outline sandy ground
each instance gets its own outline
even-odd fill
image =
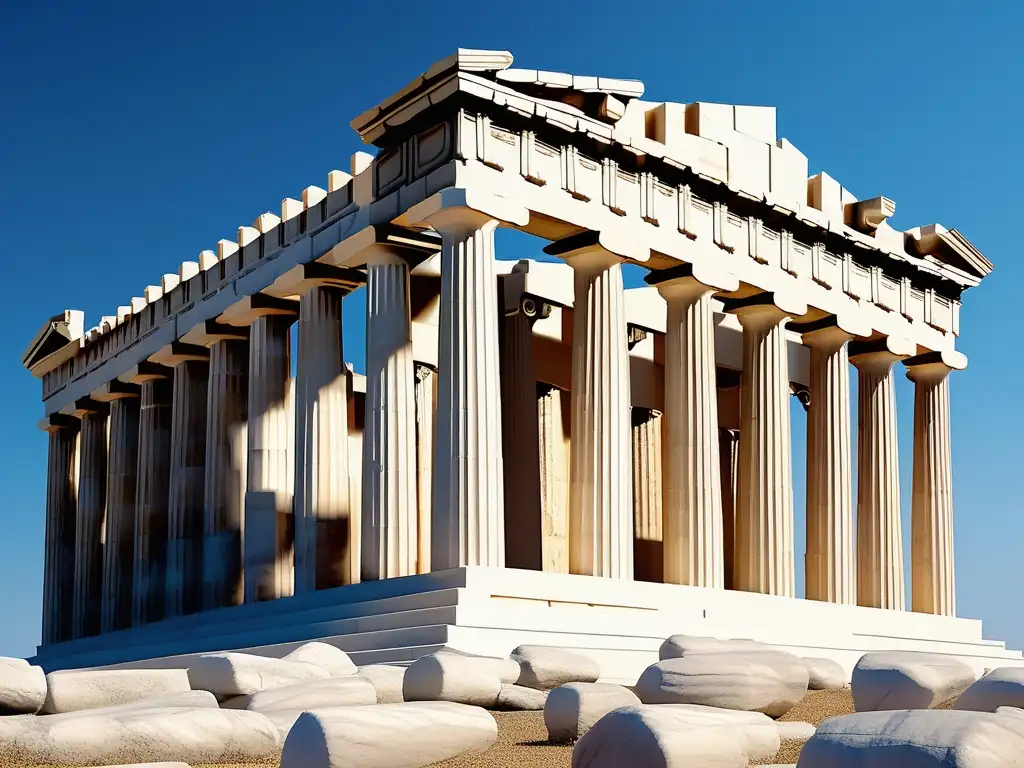
[[[572,746],[548,744],[542,712],[492,712],[498,724],[498,740],[486,753],[459,757],[433,764],[428,768],[571,768]],[[851,692],[847,689],[840,691],[812,691],[792,710],[779,720],[783,721],[804,721],[818,725],[827,718],[854,712]],[[796,763],[802,743],[784,741],[781,751],[774,757],[759,764]],[[197,766],[193,768],[280,768],[277,762],[264,764]],[[14,764],[0,762],[0,768],[15,768]],[[35,768],[18,764],[17,768]]]

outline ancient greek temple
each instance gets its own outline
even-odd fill
[[[46,321],[23,357],[24,366],[41,380],[48,458],[42,663],[52,668],[117,663],[224,648],[269,647],[324,636],[363,661],[407,659],[445,643],[497,654],[523,642],[586,647],[626,678],[672,632],[748,637],[846,661],[869,649],[938,649],[984,664],[1021,656],[982,636],[981,622],[955,616],[949,376],[967,365],[957,346],[962,294],[989,274],[993,265],[957,231],[932,222],[903,231],[889,225],[896,203],[880,194],[860,201],[777,133],[773,107],[645,102],[642,82],[514,68],[510,52],[460,49],[351,122],[363,141],[377,149],[312,186],[159,279],[88,330],[79,311],[67,310]],[[807,408],[806,542],[794,540],[791,402]],[[365,289],[366,376],[346,364],[342,307],[349,293]],[[914,408],[911,531],[901,529],[897,408]],[[550,262],[495,252],[495,231],[506,226],[539,238]],[[646,288],[623,289],[625,265],[646,269]],[[805,550],[806,599],[795,599],[795,558]],[[913,403],[896,402],[895,377],[913,381]],[[909,535],[911,580],[904,582],[903,541]],[[857,376],[857,425],[851,420],[851,377]]]

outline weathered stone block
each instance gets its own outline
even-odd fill
[[[185,671],[180,669],[131,669],[127,670],[91,670],[54,672],[46,676],[47,692],[45,701],[41,710],[42,714],[54,714],[99,707],[106,707],[161,695],[186,692],[190,690],[189,679]]]

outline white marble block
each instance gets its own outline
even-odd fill
[[[342,768],[349,765],[364,768],[417,768],[466,753],[484,752],[497,739],[497,724],[489,713],[480,708],[444,702],[429,703],[396,704],[314,710],[301,715],[289,732],[281,757],[281,768]]]
[[[279,749],[278,732],[271,722],[259,713],[200,708],[167,708],[125,712],[96,716],[53,719],[47,718],[10,718],[0,721],[0,760],[9,764],[107,765],[135,761],[158,761],[183,760],[190,764],[264,762],[275,759]]]
[[[582,654],[557,648],[539,646],[523,645],[515,649],[510,657],[519,664],[520,672],[517,684],[542,690],[552,689],[569,682],[596,682],[600,675],[600,668],[596,661]]]
[[[937,654],[909,652],[866,653],[854,667],[851,684],[856,712],[908,709],[929,709],[960,694],[975,681],[976,677],[971,667],[955,658]]]
[[[42,714],[54,714],[127,703],[136,700],[166,694],[186,692],[190,690],[189,679],[185,671],[180,669],[162,669],[158,670],[132,669],[128,670],[91,670],[54,672],[46,676],[47,692],[45,701],[41,710]]]
[[[406,671],[403,683],[403,694],[406,702],[423,701],[444,701],[488,707],[496,705],[501,690],[502,682],[493,663],[489,660],[447,653],[439,653],[420,657]]]
[[[799,764],[800,768],[983,768],[1017,768],[1024,753],[1024,721],[1012,716],[988,713],[929,710],[867,712],[833,718],[825,721],[802,749]]]
[[[986,712],[994,712],[1004,707],[1024,708],[1024,667],[1005,667],[993,670],[972,684],[961,693],[953,705],[953,709]]]
[[[193,689],[206,690],[218,695],[237,696],[251,694],[298,683],[329,678],[329,673],[322,667],[304,662],[289,661],[243,653],[221,652],[199,656],[188,669],[188,679]]]
[[[500,709],[523,711],[541,711],[545,709],[548,692],[519,685],[502,683],[496,706]]]
[[[47,688],[45,674],[42,668],[37,666],[6,664],[0,662],[0,715],[36,714],[45,702]]]
[[[384,664],[373,664],[357,667],[357,673],[359,677],[369,680],[376,690],[377,704],[394,703],[404,702],[403,685],[406,667]]]
[[[808,690],[837,690],[848,686],[850,682],[850,675],[846,673],[841,665],[831,659],[803,657],[802,661],[806,664],[809,673]]]
[[[551,690],[544,708],[544,720],[550,740],[554,742],[573,741],[579,738],[607,713],[620,708],[640,704],[640,700],[631,690],[619,685],[599,683],[569,683]]]
[[[289,661],[310,663],[323,668],[333,677],[342,677],[356,674],[357,670],[355,665],[344,651],[330,644],[321,642],[308,642],[284,656],[282,660]]]
[[[300,683],[258,692],[250,695],[235,697],[222,702],[220,707],[230,709],[243,709],[262,712],[282,710],[294,710],[301,711],[325,707],[368,705],[377,704],[377,693],[372,683],[367,679],[356,676],[351,676]]]
[[[519,662],[511,658],[501,658],[470,653],[448,646],[443,646],[436,651],[437,654],[449,654],[476,659],[480,662],[491,667],[504,684],[517,684],[521,673]]]
[[[137,699],[126,703],[78,710],[45,716],[46,722],[54,722],[58,719],[67,720],[78,718],[101,717],[123,713],[157,709],[207,708],[216,709],[220,706],[215,696],[207,691],[189,690],[176,693],[171,693]]]
[[[684,657],[688,652],[717,651],[748,649],[767,650],[769,646],[750,640],[740,640],[724,639],[677,634],[666,639],[659,648],[659,660]]]

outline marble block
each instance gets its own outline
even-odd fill
[[[986,712],[996,712],[1003,707],[1024,708],[1024,667],[1005,667],[993,670],[974,682],[961,693],[953,704],[953,709]]]
[[[539,646],[523,645],[515,649],[510,657],[519,664],[520,672],[517,684],[542,690],[552,689],[566,683],[575,682],[596,682],[600,675],[600,667],[595,661],[582,654],[557,648]]]
[[[215,696],[207,691],[196,691],[190,690],[177,693],[166,694],[139,699],[122,704],[78,710],[59,714],[45,715],[46,722],[55,722],[59,719],[64,720],[77,719],[148,710],[172,708],[176,709],[187,708],[193,709],[204,708],[218,709],[219,705]]]
[[[1024,720],[994,713],[936,710],[901,710],[865,712],[827,719],[802,749],[799,764],[801,768],[972,768],[1017,768],[1024,753]]]
[[[207,690],[215,694],[233,696],[246,695],[294,684],[327,678],[331,675],[323,667],[305,662],[290,661],[244,653],[223,652],[202,655],[194,660],[188,670],[188,680],[194,689]]]
[[[496,707],[502,709],[524,711],[540,711],[545,709],[548,692],[523,686],[503,683],[497,699]]]
[[[37,666],[5,664],[0,663],[0,715],[36,714],[40,709],[46,698],[47,687],[45,674],[42,668]]]
[[[640,704],[640,699],[631,691],[623,686],[601,683],[568,683],[550,691],[544,709],[544,720],[550,740],[554,742],[574,741],[588,731],[601,717],[616,709]]]
[[[28,717],[0,720],[0,764],[53,764],[82,766],[152,761],[156,762],[181,760],[190,764],[268,762],[276,758],[279,748],[278,731],[270,722],[260,713],[202,708],[163,708],[67,718]]]
[[[666,639],[659,648],[659,659],[679,658],[689,652],[700,651],[721,651],[759,649],[769,649],[769,646],[750,640],[741,640],[725,639],[677,634]]]
[[[393,703],[400,703],[404,701],[403,688],[404,677],[407,667],[387,664],[372,664],[357,667],[357,673],[359,677],[369,680],[376,690],[378,704]]]
[[[481,708],[445,702],[412,704],[394,704],[313,710],[300,715],[288,734],[281,757],[281,768],[341,768],[351,766],[362,768],[416,768],[467,753],[484,752],[497,739],[497,725],[492,716]]]
[[[46,698],[41,710],[42,714],[54,714],[99,707],[111,706],[160,695],[186,692],[190,690],[189,679],[185,671],[180,669],[131,669],[127,670],[98,670],[64,671],[51,673],[46,676],[47,690]]]
[[[805,741],[812,737],[816,730],[816,726],[808,722],[796,721],[791,722],[778,722],[776,725],[781,740],[798,741]]]
[[[936,654],[908,652],[865,653],[854,667],[851,684],[856,712],[909,709],[929,709],[960,694],[975,681],[975,674],[971,667],[953,657]]]
[[[444,653],[439,653],[420,657],[406,670],[403,682],[403,695],[406,702],[423,701],[443,701],[487,707],[495,707],[501,690],[502,682],[493,663],[489,660]]]
[[[309,710],[314,708],[365,705],[377,704],[377,692],[370,680],[357,676],[349,676],[294,684],[229,699],[221,703],[221,707],[227,709],[243,709],[262,712],[277,710]]]
[[[0,656],[0,665],[6,665],[18,667],[26,667],[30,666],[29,662],[25,659],[13,657],[4,657]]]
[[[808,669],[808,690],[839,690],[850,684],[850,677],[838,663],[831,659],[813,658],[806,657],[802,659]]]
[[[356,674],[357,670],[356,665],[352,662],[347,653],[336,647],[323,642],[311,642],[303,645],[283,657],[287,661],[303,662],[313,664],[327,670],[331,677],[342,677]]]
[[[443,646],[434,653],[439,654],[447,654],[476,659],[482,664],[490,663],[502,683],[511,684],[517,684],[521,671],[519,663],[512,658],[501,658],[474,654],[447,646]]]

